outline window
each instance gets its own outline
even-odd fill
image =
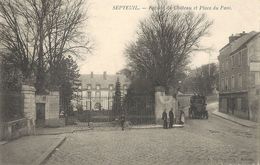
[[[124,96],[127,92],[127,85],[125,84],[124,83],[122,91],[122,92]]]
[[[225,89],[227,92],[228,88],[228,78],[226,76],[225,81]]]
[[[223,79],[222,77],[221,82],[221,90],[223,91],[225,87],[224,77]]]
[[[234,75],[232,75],[231,80],[231,89],[234,89],[235,85],[235,79]]]
[[[110,84],[109,86],[109,90],[113,90],[113,84]]]
[[[101,96],[101,95],[100,91],[96,91],[95,96],[96,94],[96,97],[100,98]]]
[[[123,86],[123,90],[127,90],[127,85],[125,83]]]
[[[82,91],[82,96],[85,97],[86,97],[87,93],[86,91]]]
[[[242,105],[242,100],[243,99],[239,98],[237,100],[237,110],[239,110],[240,112]]]
[[[250,78],[251,86],[255,86],[255,81],[256,77],[255,79],[255,73],[253,72],[250,73]]]
[[[231,58],[231,65],[234,66],[235,64],[234,59],[234,55],[232,55]]]
[[[108,96],[110,97],[108,98],[113,98],[113,92],[109,91]]]
[[[241,66],[242,64],[242,54],[243,53],[239,52],[238,57],[238,66]]]
[[[238,88],[241,89],[242,87],[242,76],[239,72],[238,77]]]
[[[245,49],[241,51],[241,58],[242,64],[240,64],[244,66],[247,65],[247,49]]]
[[[91,91],[88,91],[88,94],[87,96],[90,100],[91,96]]]
[[[224,61],[224,69],[225,71],[228,70],[228,61],[227,59],[225,63]]]
[[[97,84],[96,87],[97,90],[100,90],[100,84]]]
[[[91,84],[88,84],[87,87],[88,90],[91,90]]]

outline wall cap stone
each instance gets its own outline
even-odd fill
[[[157,86],[156,88],[155,86],[155,92],[165,92],[165,88],[161,86]]]
[[[35,92],[37,90],[32,86],[26,85],[22,85],[22,89],[21,90],[22,92],[26,91],[30,91]]]
[[[59,96],[59,91],[50,91],[49,95],[54,96]]]

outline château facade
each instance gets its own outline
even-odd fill
[[[92,72],[89,74],[82,74],[80,77],[80,81],[81,83],[79,93],[78,93],[80,100],[78,100],[78,103],[82,105],[84,111],[85,110],[112,110],[113,101],[113,97],[115,93],[115,84],[118,79],[121,85],[121,95],[123,98],[125,94],[126,96],[128,85],[129,87],[130,82],[126,77],[125,75],[119,73],[115,74],[107,74],[107,71],[102,74],[95,74]]]

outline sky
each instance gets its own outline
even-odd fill
[[[89,18],[85,29],[94,46],[94,48],[91,54],[83,54],[83,58],[78,62],[81,74],[88,74],[92,71],[95,73],[102,73],[105,71],[109,74],[113,74],[126,67],[127,61],[124,55],[124,51],[128,43],[135,40],[139,21],[149,16],[149,8],[152,4],[153,0],[88,0],[86,9]],[[217,62],[217,58],[219,51],[224,45],[228,43],[228,38],[230,35],[243,32],[260,31],[260,0],[180,0],[169,0],[169,3],[175,6],[189,8],[193,11],[199,13],[206,13],[209,19],[214,21],[214,23],[210,29],[210,34],[202,39],[201,42],[202,47],[209,47],[213,50],[209,52],[196,52],[191,55],[191,62],[189,65],[192,69],[211,62]],[[117,10],[119,5],[123,6],[128,5],[136,6],[141,10]],[[215,5],[218,9],[213,10]],[[178,11],[183,11],[180,7]]]

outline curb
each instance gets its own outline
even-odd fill
[[[141,127],[137,128],[139,127],[133,127],[129,129],[163,129],[163,126],[159,125],[156,127]],[[182,128],[185,126],[183,125],[173,125],[173,128]],[[169,127],[168,129],[170,129]]]
[[[30,164],[35,165],[40,165],[44,163],[51,155],[55,150],[55,149],[61,145],[66,139],[66,136],[61,137],[57,142],[56,142],[52,145],[51,146],[48,150],[43,153],[39,158],[32,163]]]
[[[0,146],[3,145],[7,144],[9,142],[7,141],[0,141]]]
[[[59,135],[69,133],[73,133],[73,131],[67,131],[65,132],[50,133],[41,133],[35,134],[35,136],[39,136],[50,135]]]
[[[217,113],[215,112],[217,111],[213,111],[212,114],[216,116],[224,119],[232,122],[240,125],[243,126],[250,128],[254,128],[258,127],[256,126],[250,125],[252,126],[239,122],[232,119],[229,119]]]
[[[141,128],[135,127],[130,127],[130,129],[162,129],[164,127],[139,127]]]
[[[59,135],[67,133],[71,133],[83,131],[88,131],[93,130],[93,128],[90,128],[86,129],[81,129],[69,131],[60,132],[48,133],[41,133],[35,134],[35,136],[48,135]]]

